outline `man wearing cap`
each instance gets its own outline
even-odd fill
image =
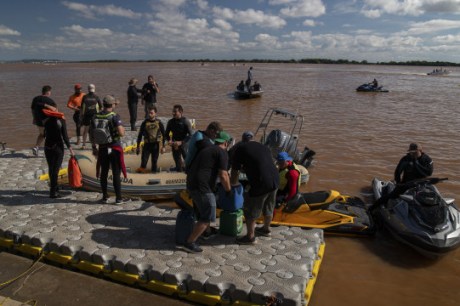
[[[185,169],[187,173],[193,162],[199,151],[203,149],[208,146],[214,145],[214,140],[217,136],[223,129],[221,124],[216,121],[212,121],[214,122],[209,123],[205,131],[200,130],[195,132],[192,136],[188,142],[188,150],[185,159]]]
[[[226,151],[233,138],[227,133],[222,130],[214,140],[215,144],[205,148],[199,152],[188,173],[187,178],[187,187],[198,213],[198,220],[195,225],[192,232],[184,245],[178,245],[177,247],[191,253],[198,253],[203,251],[195,241],[210,227],[210,222],[215,222],[216,214],[216,198],[214,192],[218,176],[222,185],[226,192],[230,192],[231,188],[229,176],[227,171],[228,155]]]
[[[239,172],[244,170],[248,179],[250,187],[248,197],[245,201],[243,209],[246,222],[247,232],[246,236],[237,238],[237,243],[242,244],[252,244],[256,243],[255,233],[256,229],[256,219],[263,215],[264,219],[264,223],[263,227],[257,230],[258,234],[266,236],[270,235],[270,226],[276,202],[276,193],[279,186],[279,176],[278,171],[273,161],[270,149],[266,146],[256,141],[250,141],[240,145],[234,152],[231,174],[231,181],[232,185],[238,184]]]
[[[229,159],[229,168],[230,170],[233,161],[233,157],[234,153],[239,146],[245,143],[253,140],[254,134],[250,131],[246,131],[242,134],[242,138],[241,141],[240,141],[231,147],[232,148],[228,151]]]
[[[138,80],[134,78],[131,78],[129,82],[129,86],[127,90],[128,108],[130,116],[130,123],[132,132],[137,130],[135,126],[135,124],[137,120],[137,109],[138,105],[139,95],[142,91],[136,87]]]
[[[98,149],[95,142],[92,143],[93,154],[97,157],[97,174],[101,174],[99,176],[102,192],[102,198],[99,203],[108,203],[109,198],[107,189],[108,179],[108,173],[110,168],[112,169],[113,185],[116,196],[115,204],[122,204],[123,200],[121,194],[121,172],[126,178],[126,170],[124,165],[123,150],[121,143],[121,138],[126,133],[119,115],[113,112],[114,108],[118,103],[117,99],[110,95],[108,95],[103,98],[103,110],[95,115],[95,119],[105,119],[109,120],[109,124],[111,131],[111,136],[112,142],[108,144],[99,144]],[[94,141],[93,136],[90,140]]]
[[[286,152],[279,152],[276,159],[279,170],[280,185],[277,194],[277,201],[285,203],[292,199],[299,191],[301,174],[297,166],[293,162],[293,158]]]
[[[85,146],[91,120],[95,114],[99,112],[102,108],[102,103],[99,97],[95,93],[95,84],[88,84],[88,93],[83,97],[81,105],[80,121],[83,128],[83,136],[82,145],[81,149],[86,149]]]
[[[77,141],[76,146],[80,145],[81,128],[80,115],[80,110],[82,102],[82,100],[85,95],[86,94],[81,91],[81,85],[77,83],[74,87],[74,94],[71,95],[68,100],[67,107],[73,110],[74,112],[73,119],[76,125],[76,131]]]
[[[432,175],[433,171],[433,161],[427,154],[422,151],[422,145],[415,143],[411,143],[409,147],[408,152],[405,156],[401,158],[395,170],[394,179],[396,183],[405,183],[416,179],[420,179],[425,178]]]

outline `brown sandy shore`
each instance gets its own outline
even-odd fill
[[[221,235],[202,243],[204,251],[201,255],[188,254],[174,248],[174,226],[177,209],[135,199],[122,205],[97,204],[100,194],[92,192],[78,191],[64,188],[62,199],[49,199],[47,182],[36,179],[47,170],[44,157],[33,157],[29,150],[18,151],[5,150],[0,157],[0,247],[8,252],[0,252],[0,284],[7,282],[25,271],[40,254],[46,254],[41,261],[37,261],[23,277],[8,285],[0,287],[0,294],[9,301],[14,299],[20,301],[37,300],[40,305],[106,305],[114,303],[121,305],[165,304],[169,305],[184,304],[189,302],[212,303],[222,294],[229,296],[231,301],[246,301],[252,304],[264,304],[265,296],[271,292],[281,294],[285,305],[301,305],[307,303],[310,296],[304,297],[305,288],[312,289],[322,258],[318,257],[324,247],[324,239],[322,230],[302,230],[298,228],[277,227],[270,238],[262,237],[256,246],[238,246],[231,237]],[[128,287],[93,276],[95,275],[136,287],[138,282],[148,285],[140,285],[144,290]],[[172,299],[166,295],[181,295],[185,302]],[[78,270],[92,276],[76,273],[70,270]],[[30,258],[19,257],[8,253],[24,255]],[[66,270],[52,266],[71,268]],[[157,295],[147,291],[166,294]]]

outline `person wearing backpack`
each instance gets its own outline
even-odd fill
[[[142,150],[141,163],[141,167],[136,170],[140,173],[145,173],[148,161],[150,156],[152,157],[151,162],[151,172],[156,174],[157,170],[157,163],[161,145],[161,154],[165,153],[165,130],[163,125],[161,121],[157,117],[156,119],[157,110],[156,106],[152,105],[149,110],[149,118],[144,120],[142,123],[138,134],[136,154],[140,154],[140,143],[143,137],[144,143]]]
[[[102,104],[100,99],[95,93],[95,84],[88,84],[88,93],[83,97],[81,105],[80,119],[81,125],[83,128],[82,145],[81,149],[86,149],[85,144],[86,146],[86,141],[90,126],[91,121],[94,115],[99,112],[102,108]]]
[[[93,155],[97,156],[97,176],[99,177],[102,191],[102,198],[99,203],[108,203],[109,199],[107,188],[109,168],[112,168],[113,185],[116,196],[115,204],[122,204],[123,200],[121,194],[121,171],[126,179],[126,172],[123,155],[123,150],[120,138],[124,136],[125,132],[120,116],[113,111],[115,106],[119,102],[113,96],[108,95],[103,98],[103,108],[101,112],[97,113],[91,121],[90,132],[90,138],[92,143]]]

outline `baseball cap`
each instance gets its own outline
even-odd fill
[[[281,152],[277,155],[276,159],[278,162],[287,161],[291,161],[293,160],[291,156],[286,152]]]
[[[91,92],[95,92],[95,85],[93,84],[89,84],[88,87],[88,91]]]
[[[245,131],[242,135],[242,140],[245,141],[250,141],[254,136],[254,134],[250,131]]]
[[[420,145],[416,143],[411,143],[409,146],[408,152],[414,152],[419,150],[423,150],[422,149],[421,145]]]
[[[232,138],[228,133],[224,131],[220,131],[215,140],[214,141],[218,143],[231,142]]]
[[[103,104],[105,105],[109,105],[118,104],[119,102],[114,96],[110,95],[106,95],[103,99]]]
[[[79,84],[75,84],[74,89],[80,89],[83,87]]]

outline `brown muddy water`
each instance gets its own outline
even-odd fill
[[[52,97],[69,118],[69,134],[75,135],[71,112],[65,106],[75,83],[81,83],[85,89],[88,83],[96,84],[96,93],[100,95],[113,94],[121,100],[118,111],[126,124],[129,120],[126,99],[129,78],[135,77],[139,80],[138,87],[142,87],[149,74],[154,75],[161,88],[158,98],[159,116],[170,116],[173,104],[183,104],[185,116],[196,119],[198,128],[203,130],[210,121],[217,120],[237,139],[244,130],[255,130],[268,109],[276,107],[301,114],[305,119],[300,140],[301,146],[306,145],[317,152],[315,164],[310,169],[310,182],[301,188],[305,191],[335,189],[344,194],[359,196],[369,203],[372,195],[370,185],[373,178],[392,179],[394,168],[412,142],[419,142],[434,161],[434,176],[450,178],[437,186],[443,195],[460,200],[460,121],[459,117],[460,71],[454,68],[448,77],[434,77],[425,75],[436,67],[326,65],[274,64],[253,64],[255,79],[263,85],[264,94],[261,99],[235,101],[231,94],[240,80],[245,79],[249,65],[222,63],[120,63],[81,64],[50,65],[32,64],[0,64],[0,88],[2,95],[0,106],[0,141],[15,149],[30,148],[35,142],[36,130],[32,123],[30,105],[33,97],[40,94],[42,85],[53,86]],[[386,232],[379,232],[374,238],[326,237],[326,251],[310,305],[458,305],[460,301],[460,250],[456,250],[437,260],[427,259],[394,240]],[[357,93],[354,88],[375,78],[391,92],[385,93]]]

